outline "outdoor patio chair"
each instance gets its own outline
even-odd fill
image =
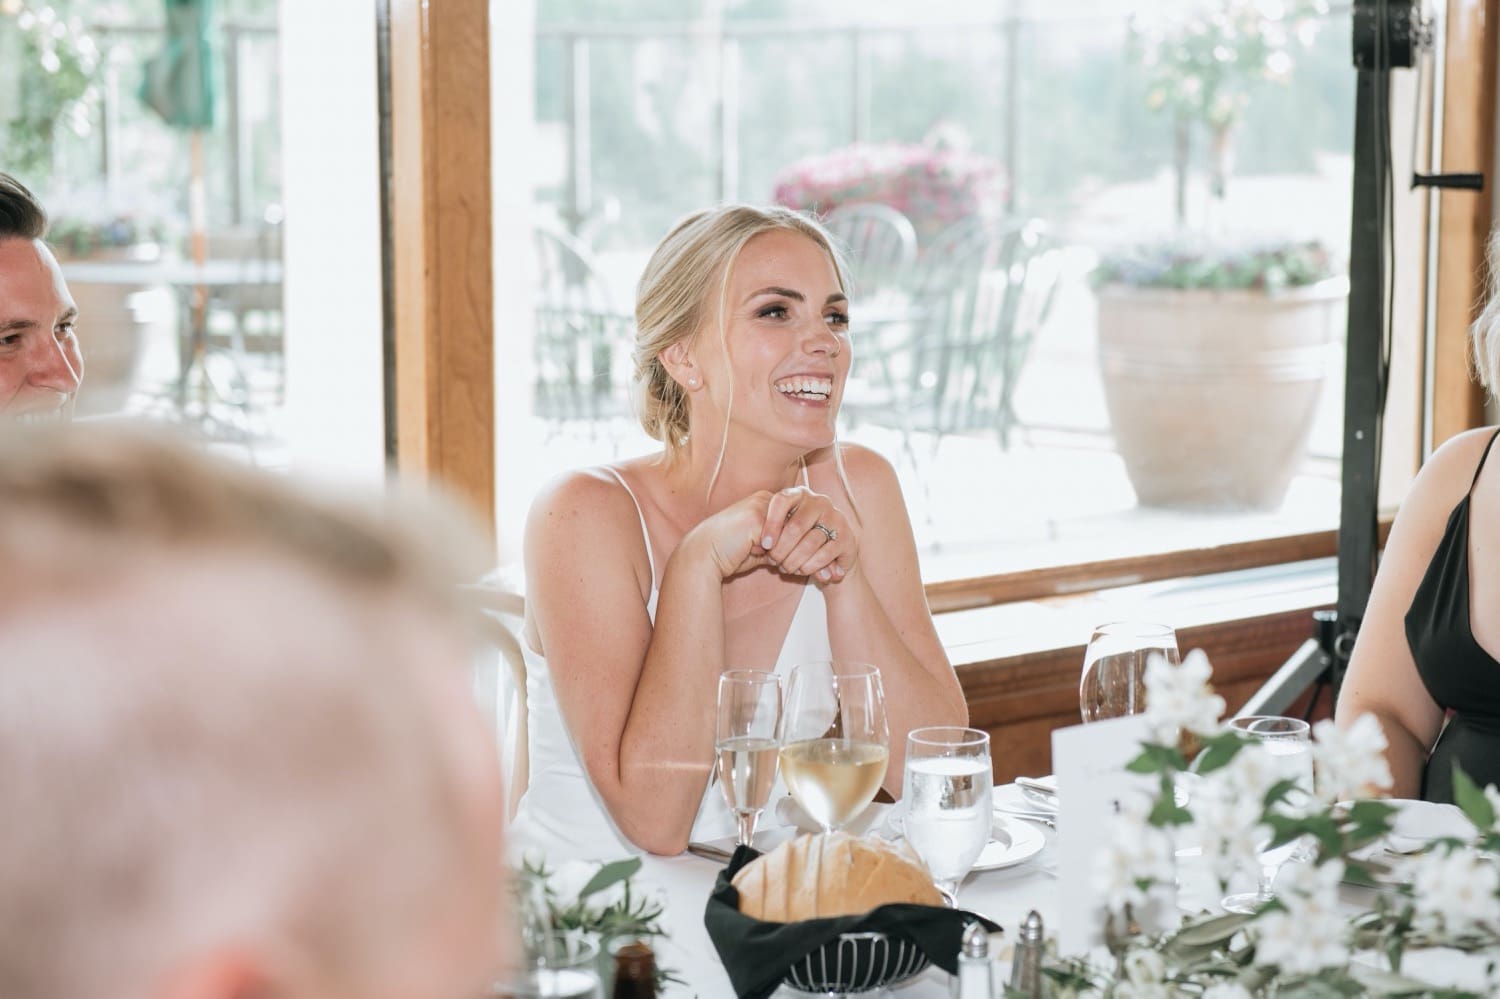
[[[534,229],[534,245],[538,267],[536,285],[535,412],[552,421],[585,420],[594,423],[628,412],[627,381],[634,317],[616,308],[587,248],[561,230],[539,227]]]
[[[914,280],[909,316],[882,335],[861,342],[855,393],[847,402],[853,416],[900,430],[903,448],[915,466],[918,460],[912,440],[915,433],[931,433],[934,453],[945,434],[992,431],[1005,449],[1018,422],[1014,407],[1015,390],[1036,335],[1050,312],[1059,276],[1059,259],[1038,221],[1008,221],[988,225],[968,222],[936,239]]]
[[[240,283],[227,286],[214,293],[208,304],[211,314],[224,316],[231,349],[241,358],[262,354],[271,360],[275,398],[283,401],[285,387],[284,290],[281,280],[267,280],[282,263],[282,213],[280,207],[273,205],[266,210],[259,224],[209,232],[207,236],[208,259],[234,261],[242,277]],[[240,377],[247,380],[251,373],[242,370]],[[210,334],[214,333],[216,324],[210,322]]]
[[[822,223],[835,238],[846,255],[853,278],[850,294],[857,301],[866,301],[889,293],[898,287],[910,270],[917,257],[917,236],[911,221],[898,210],[880,203],[855,203],[837,207],[823,218]]]
[[[463,587],[477,608],[482,636],[490,648],[476,664],[474,683],[476,697],[495,734],[501,757],[509,814],[513,814],[529,778],[529,745],[526,667],[520,642],[524,641],[521,632],[525,614],[524,596],[497,574],[492,572],[477,584]],[[498,664],[488,655],[498,653]]]

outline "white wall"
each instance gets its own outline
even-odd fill
[[[280,0],[285,231],[285,286],[288,431],[293,469],[338,479],[378,481],[384,476],[381,269],[379,204],[376,15],[371,0]]]

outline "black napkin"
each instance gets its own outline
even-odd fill
[[[737,871],[761,854],[749,846],[738,846],[727,868],[720,872],[705,911],[705,925],[739,999],[765,999],[777,989],[791,966],[844,932],[880,932],[895,940],[904,940],[919,948],[931,962],[951,974],[956,973],[963,931],[971,921],[981,921],[992,933],[1001,927],[986,918],[967,911],[913,904],[888,904],[861,915],[817,919],[791,923],[762,922],[738,911],[739,896],[731,881]]]

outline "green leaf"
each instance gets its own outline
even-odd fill
[[[1204,740],[1204,747],[1194,762],[1194,770],[1200,774],[1206,774],[1222,768],[1230,762],[1246,744],[1236,733],[1228,732]]]
[[[638,856],[604,864],[579,892],[580,900],[633,876],[642,867],[642,861]]]
[[[1141,753],[1126,766],[1127,771],[1139,774],[1169,773],[1186,769],[1186,761],[1177,748],[1151,743],[1141,745]]]
[[[1387,971],[1371,966],[1354,962],[1349,965],[1348,973],[1366,992],[1387,995],[1432,995],[1435,991],[1432,985],[1410,977]]]
[[[1229,914],[1207,918],[1199,922],[1191,923],[1168,940],[1168,946],[1181,945],[1191,947],[1219,944],[1227,941],[1254,919],[1253,915],[1239,914]]]
[[[1479,830],[1487,832],[1495,826],[1495,816],[1494,807],[1481,789],[1463,770],[1455,761],[1453,769],[1453,779],[1454,801],[1469,819]]]

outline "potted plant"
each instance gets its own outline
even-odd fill
[[[1161,244],[1106,258],[1096,271],[1100,370],[1115,442],[1142,505],[1205,509],[1269,509],[1278,507],[1303,455],[1349,287],[1327,249],[1316,243],[1245,246]]]
[[[1262,0],[1221,0],[1182,19],[1135,30],[1133,45],[1148,74],[1147,103],[1174,116],[1177,232],[1166,239],[1104,254],[1093,276],[1098,306],[1099,365],[1114,437],[1139,501],[1142,505],[1214,510],[1269,509],[1279,506],[1305,449],[1347,294],[1347,282],[1328,248],[1307,240],[1242,239],[1185,230],[1186,183],[1195,133],[1208,134],[1210,211],[1226,194],[1234,133],[1255,84],[1283,78],[1291,68],[1291,39],[1308,37],[1306,17],[1320,9],[1312,0],[1270,5]]]

